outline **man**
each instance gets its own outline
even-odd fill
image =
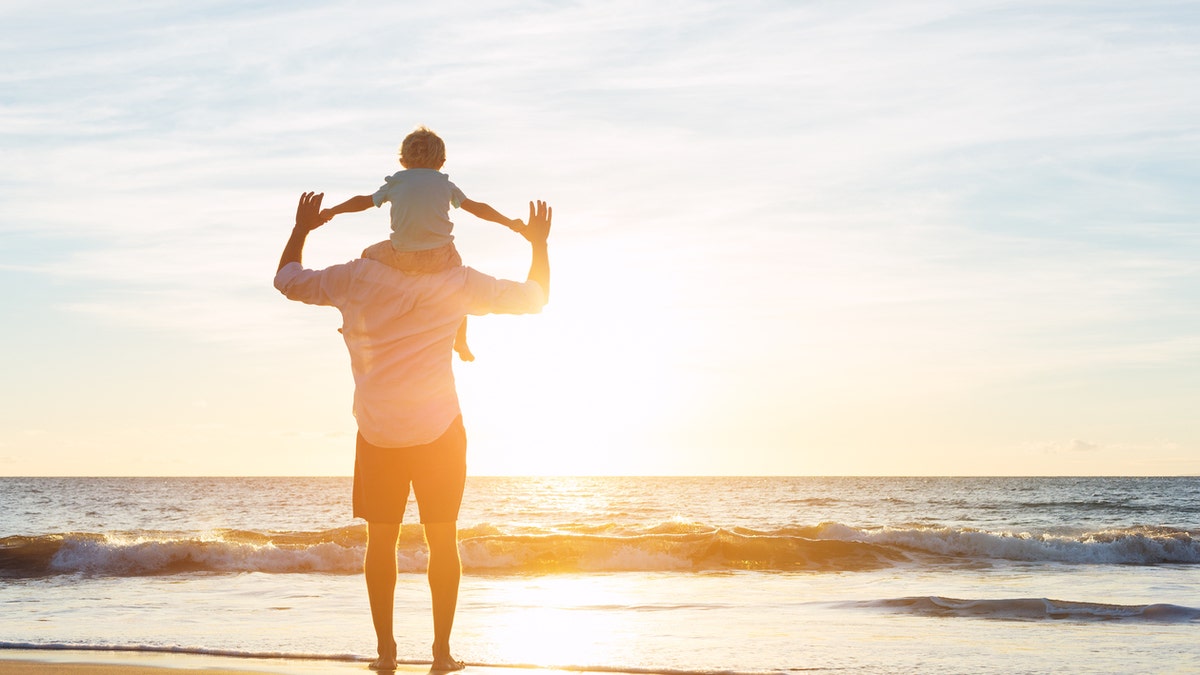
[[[283,252],[273,284],[291,300],[336,307],[343,316],[343,338],[349,350],[355,383],[354,412],[358,426],[353,499],[354,516],[367,520],[368,539],[364,567],[373,622],[378,642],[378,659],[369,665],[374,670],[395,670],[396,664],[393,618],[397,542],[410,484],[415,493],[429,551],[428,572],[434,625],[433,670],[450,671],[464,668],[450,654],[449,640],[455,613],[461,569],[457,545],[457,520],[466,474],[466,441],[451,365],[451,350],[458,327],[467,314],[538,313],[547,301],[549,289],[548,239],[553,211],[543,202],[531,203],[528,225],[516,228],[532,245],[532,262],[525,283],[499,280],[463,266],[436,273],[411,275],[366,258],[316,271],[302,268],[301,257],[307,234],[321,226],[320,207],[323,194],[303,193],[297,207],[295,226]]]

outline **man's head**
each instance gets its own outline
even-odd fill
[[[400,164],[407,169],[413,169],[420,168],[440,170],[444,164],[446,157],[444,141],[431,130],[423,126],[419,126],[403,140],[400,150]]]

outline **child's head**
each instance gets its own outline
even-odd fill
[[[431,130],[423,126],[419,126],[403,140],[400,150],[400,163],[404,168],[409,169],[421,168],[439,170],[444,164],[446,158],[444,141]]]

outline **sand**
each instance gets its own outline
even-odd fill
[[[276,659],[163,653],[54,650],[0,650],[0,675],[164,675],[165,671],[201,672],[205,675],[260,675],[264,673],[289,675],[344,674],[372,674],[365,662],[325,660]],[[547,669],[509,668],[489,666],[468,666],[466,673],[473,675],[516,675],[533,672],[539,675],[568,675],[568,671]],[[428,664],[400,664],[395,672],[402,675],[426,675],[430,672]]]

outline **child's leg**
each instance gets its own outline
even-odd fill
[[[475,359],[467,344],[466,333],[467,320],[465,316],[459,326],[455,338],[454,345],[454,349],[459,355],[461,360],[469,362]]]

